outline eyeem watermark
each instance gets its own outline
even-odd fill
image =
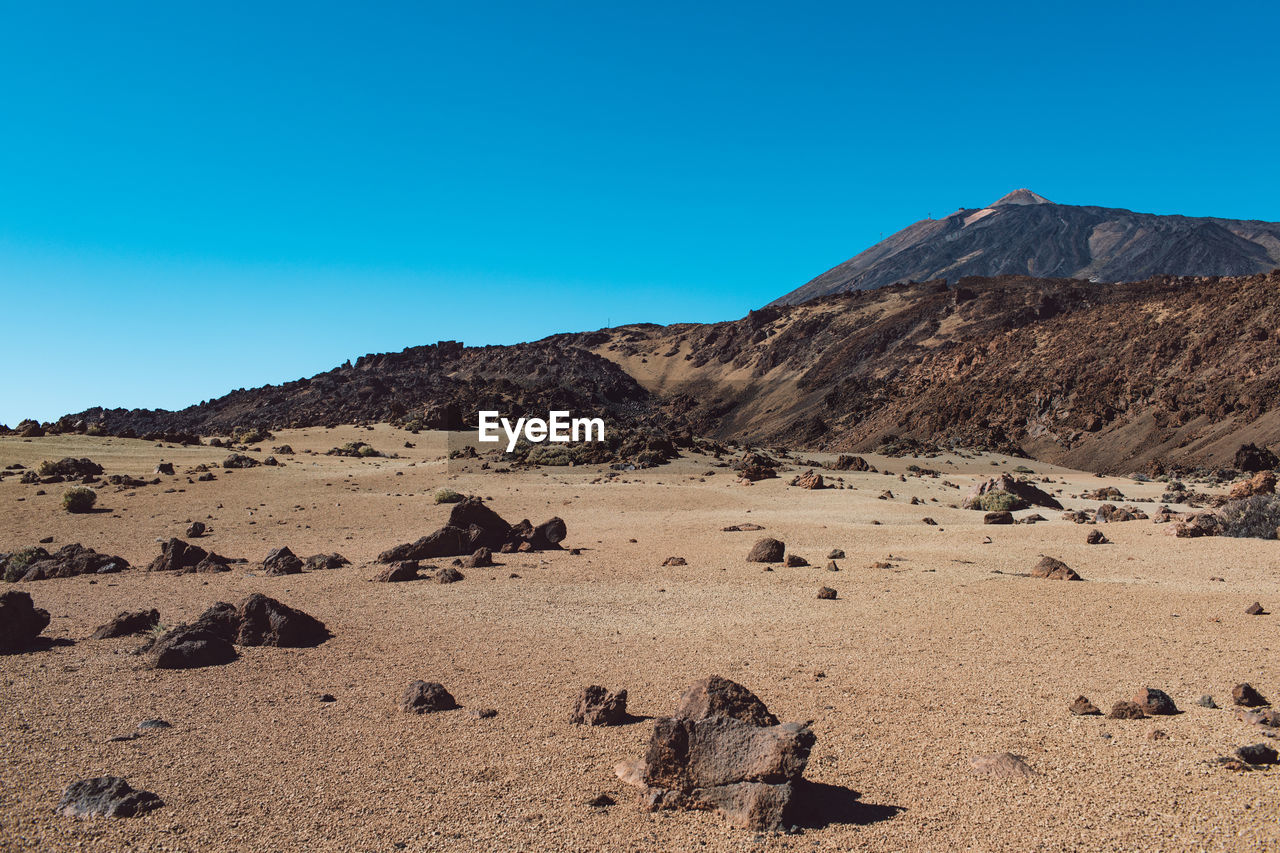
[[[513,452],[521,435],[533,444],[548,441],[559,443],[586,441],[604,441],[605,436],[604,421],[600,418],[571,418],[568,411],[548,411],[548,419],[519,417],[513,425],[508,418],[500,417],[498,412],[480,410],[478,414],[479,418],[478,441],[492,443],[502,441],[498,433],[500,427],[507,439],[506,453]]]

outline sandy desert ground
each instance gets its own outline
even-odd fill
[[[1209,761],[1265,737],[1232,714],[1230,688],[1247,680],[1269,698],[1280,694],[1277,617],[1245,615],[1254,600],[1280,612],[1279,542],[1241,539],[1175,539],[1147,520],[1103,526],[1113,545],[1087,546],[1088,530],[1044,509],[1038,525],[983,526],[982,513],[952,509],[973,483],[1023,462],[995,456],[868,460],[895,475],[831,473],[853,488],[805,491],[776,478],[745,487],[703,454],[601,482],[602,466],[497,473],[444,459],[445,437],[378,427],[284,431],[262,446],[293,445],[283,467],[218,472],[216,482],[190,482],[184,470],[226,458],[226,450],[78,436],[0,440],[0,465],[87,455],[111,472],[148,477],[162,458],[178,467],[161,485],[100,493],[100,514],[67,515],[58,504],[62,487],[0,482],[0,552],[50,536],[128,558],[134,571],[18,584],[53,615],[45,636],[75,642],[0,658],[0,847],[18,850],[1280,850],[1279,770],[1234,773]],[[806,777],[831,786],[823,820],[792,833],[762,834],[731,827],[716,813],[642,812],[613,765],[642,753],[653,724],[590,728],[566,720],[580,688],[593,683],[629,690],[632,714],[662,716],[689,683],[714,672],[745,684],[783,720],[813,720],[817,739]],[[89,640],[94,628],[121,611],[155,606],[169,627],[258,590],[322,619],[335,636],[315,649],[244,648],[234,664],[185,671],[149,670],[131,653],[139,639]],[[370,583],[378,552],[439,528],[449,511],[431,498],[439,486],[485,497],[507,520],[565,518],[569,551],[496,555],[498,567],[466,570],[463,583]],[[62,789],[74,780],[108,773],[160,795],[167,805],[141,818],[76,820],[54,814]],[[210,525],[203,547],[251,561],[224,575],[149,573],[141,569],[194,519]],[[1070,715],[1068,705],[1080,693],[1104,709],[1148,686],[1167,690],[1184,713],[1134,722]],[[286,577],[259,576],[254,563],[281,544],[302,555],[339,550],[353,566]],[[1026,463],[1056,480],[1068,508],[1098,504],[1066,496],[1111,483],[1131,498],[1158,497],[1162,487]],[[443,682],[464,709],[415,717],[397,709],[403,687],[416,678]],[[758,535],[776,536],[814,565],[768,571],[744,558]],[[976,775],[971,757],[1007,751],[1022,755],[1037,773],[1029,780]],[[1021,577],[1043,553],[1061,558],[1086,578],[1081,584]],[[363,460],[311,454],[356,438],[403,458]],[[113,743],[152,716],[173,727]],[[944,471],[944,478],[896,478],[912,462]],[[831,548],[845,550],[838,574],[824,569]],[[747,521],[764,526],[763,534],[721,530]],[[816,600],[819,585],[837,588],[836,601]],[[466,709],[488,706],[499,715],[475,720]],[[618,800],[610,808],[587,805],[602,792]],[[1211,693],[1222,710],[1195,704]],[[678,554],[688,566],[661,567]]]

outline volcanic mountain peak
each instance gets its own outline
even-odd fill
[[[1027,189],[1017,189],[984,209],[963,208],[940,220],[928,219],[912,224],[776,300],[773,305],[798,304],[822,296],[877,288],[903,282],[1013,275],[1106,282],[1140,281],[1156,276],[1242,276],[1263,273],[1280,266],[1280,223],[1138,213],[1124,209],[1057,204]]]
[[[1021,188],[1013,191],[1004,196],[989,206],[991,208],[1010,205],[1028,205],[1053,204],[1049,200],[1027,188]]]

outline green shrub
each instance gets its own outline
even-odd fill
[[[1277,527],[1280,527],[1280,495],[1256,495],[1240,500],[1230,501],[1218,511],[1222,521],[1222,535],[1240,538],[1255,538],[1271,540],[1277,539]]]
[[[97,494],[91,489],[83,487],[75,487],[64,492],[62,499],[63,508],[68,512],[81,513],[90,512],[97,500]]]
[[[25,574],[27,569],[32,563],[49,558],[50,554],[46,549],[37,546],[22,549],[9,555],[7,559],[0,563],[3,567],[3,580],[7,582],[14,582],[18,580]]]
[[[981,496],[979,504],[982,510],[987,512],[1010,511],[1014,509],[1017,504],[1017,500],[1013,494],[1000,490],[993,490]]]
[[[442,488],[435,493],[434,500],[435,504],[460,503],[464,498],[461,494],[451,489],[446,488]]]
[[[1013,469],[1015,473],[1024,474],[1034,474],[1034,470],[1024,465],[1018,465]]]
[[[361,458],[374,457],[381,457],[385,455],[378,451],[368,444],[360,441],[353,441],[327,451],[326,455],[340,456]]]

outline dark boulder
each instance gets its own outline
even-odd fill
[[[407,560],[392,563],[383,568],[373,579],[376,582],[390,583],[411,581],[419,579],[419,565],[417,560]]]
[[[768,537],[764,537],[757,541],[752,547],[747,557],[748,562],[772,563],[783,562],[786,545],[782,541]]]
[[[1267,700],[1249,683],[1242,683],[1235,686],[1232,690],[1233,705],[1245,707],[1262,707],[1272,704]]]
[[[570,723],[595,726],[621,725],[629,719],[626,709],[627,701],[627,690],[612,692],[599,685],[592,685],[582,689],[570,719]]]
[[[111,817],[135,817],[165,805],[160,797],[150,792],[134,789],[122,777],[104,776],[77,781],[68,786],[64,791],[57,807],[57,812],[63,816],[85,818],[96,816]]]
[[[305,567],[308,571],[323,570],[332,570],[344,567],[350,565],[350,561],[340,554],[335,552],[330,554],[318,554],[308,557],[305,562]]]
[[[1081,581],[1082,577],[1062,561],[1052,557],[1044,556],[1031,571],[1030,577],[1074,581]]]
[[[1154,688],[1143,688],[1134,697],[1133,702],[1139,706],[1147,715],[1171,715],[1179,713],[1173,700],[1168,694],[1161,690]]]
[[[1234,457],[1234,467],[1240,471],[1250,473],[1280,468],[1280,459],[1269,449],[1250,443],[1240,445]]]
[[[31,596],[26,592],[18,590],[11,590],[0,593],[0,652],[11,652],[18,651],[31,647],[40,633],[47,627],[50,621],[50,614],[45,610],[34,606]]]
[[[156,609],[127,612],[122,612],[108,622],[96,629],[91,636],[92,639],[105,639],[146,633],[159,624],[159,613]]]
[[[238,453],[233,453],[226,458],[222,463],[222,467],[226,469],[242,469],[255,467],[260,464],[257,460],[249,456]]]
[[[233,641],[240,646],[312,647],[326,641],[331,635],[323,623],[302,611],[292,608],[264,595],[255,593],[242,601],[236,608],[239,619],[238,630]]]
[[[273,549],[263,561],[263,574],[270,576],[280,576],[302,573],[303,563],[287,546]]]
[[[417,680],[409,684],[402,695],[400,706],[402,711],[420,714],[454,709],[459,707],[453,696],[439,682],[428,682]]]
[[[186,669],[225,664],[234,661],[238,656],[233,646],[221,633],[206,626],[197,623],[177,627],[143,646],[141,651],[146,654],[151,666],[158,669]]]

